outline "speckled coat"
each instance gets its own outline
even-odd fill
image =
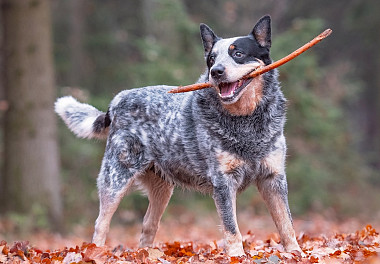
[[[213,63],[208,63],[208,69],[199,81],[213,81],[216,87],[182,94],[169,94],[170,86],[154,86],[122,91],[112,101],[106,114],[89,105],[80,103],[71,97],[60,98],[56,104],[56,110],[72,131],[80,137],[95,138],[107,138],[106,148],[98,179],[98,185],[100,201],[100,212],[96,223],[93,241],[100,246],[104,244],[112,216],[122,198],[133,185],[137,185],[147,193],[150,203],[144,220],[140,246],[151,246],[162,214],[168,203],[175,185],[211,194],[214,200],[223,225],[227,254],[232,255],[243,255],[242,239],[236,220],[236,194],[253,183],[257,186],[265,201],[277,227],[286,250],[299,250],[292,225],[287,199],[287,186],[285,172],[285,161],[286,145],[283,133],[286,109],[286,102],[277,79],[277,71],[273,70],[253,80],[239,91],[237,80],[223,75],[223,80],[219,82],[214,70],[217,66],[219,76],[221,64],[227,70],[234,68],[237,72],[240,63],[245,66],[251,61],[241,63],[229,62],[225,59],[218,61],[218,54],[224,52],[221,43],[229,49],[239,48],[238,38],[224,40],[217,45],[220,40],[207,26],[201,25],[201,31],[206,59],[212,54]],[[260,43],[260,34],[270,34],[270,17],[264,17],[258,22],[253,31],[254,40]],[[223,98],[223,83],[228,81],[231,85],[224,89],[236,89],[232,92],[240,95],[233,103],[224,103]],[[267,64],[271,62],[257,56],[255,63]],[[238,107],[246,96],[249,100],[248,106]]]

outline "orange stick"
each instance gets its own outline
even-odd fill
[[[328,36],[332,33],[332,29],[326,29],[326,30],[310,41],[290,54],[283,58],[266,66],[256,69],[250,73],[243,77],[243,79],[254,78],[262,74],[278,67],[284,64],[298,56],[315,45]],[[184,86],[179,86],[169,91],[169,93],[180,93],[192,91],[212,87],[212,84],[208,82],[204,83],[198,83],[190,85]]]

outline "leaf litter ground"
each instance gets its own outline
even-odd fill
[[[1,239],[5,235],[4,224],[0,220],[0,263],[125,263],[161,263],[165,264],[174,263],[335,263],[380,263],[380,236],[377,230],[378,226],[365,225],[355,220],[340,222],[327,220],[318,216],[311,217],[307,220],[295,220],[295,227],[298,233],[297,238],[303,252],[285,252],[280,244],[279,237],[269,217],[254,217],[248,214],[239,215],[239,219],[244,222],[240,223],[244,241],[245,257],[229,257],[225,255],[217,218],[213,217],[195,218],[191,213],[186,213],[177,218],[169,217],[164,219],[157,235],[155,247],[138,249],[137,245],[140,225],[112,226],[106,246],[98,247],[82,240],[89,239],[92,228],[79,227],[74,231],[78,234],[64,237],[57,234],[38,232],[7,241]],[[255,231],[249,231],[248,227]]]

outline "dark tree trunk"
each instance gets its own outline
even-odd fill
[[[52,221],[52,227],[59,227],[62,213],[62,205],[60,189],[59,162],[57,144],[56,119],[53,109],[53,104],[56,93],[53,68],[50,0],[4,0],[1,7],[4,30],[5,95],[9,107],[5,114],[4,127],[4,167],[2,201],[3,211],[15,211],[25,213],[32,213],[35,208],[42,208],[48,214]]]

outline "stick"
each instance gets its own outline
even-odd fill
[[[328,36],[332,33],[332,29],[326,29],[326,30],[310,41],[290,54],[283,58],[266,66],[256,69],[250,73],[243,77],[243,79],[254,78],[260,75],[278,67],[284,64],[298,56],[315,45]],[[201,89],[208,88],[213,86],[211,83],[207,82],[205,83],[198,83],[190,85],[184,86],[179,86],[169,91],[169,93],[180,93],[198,90]]]

